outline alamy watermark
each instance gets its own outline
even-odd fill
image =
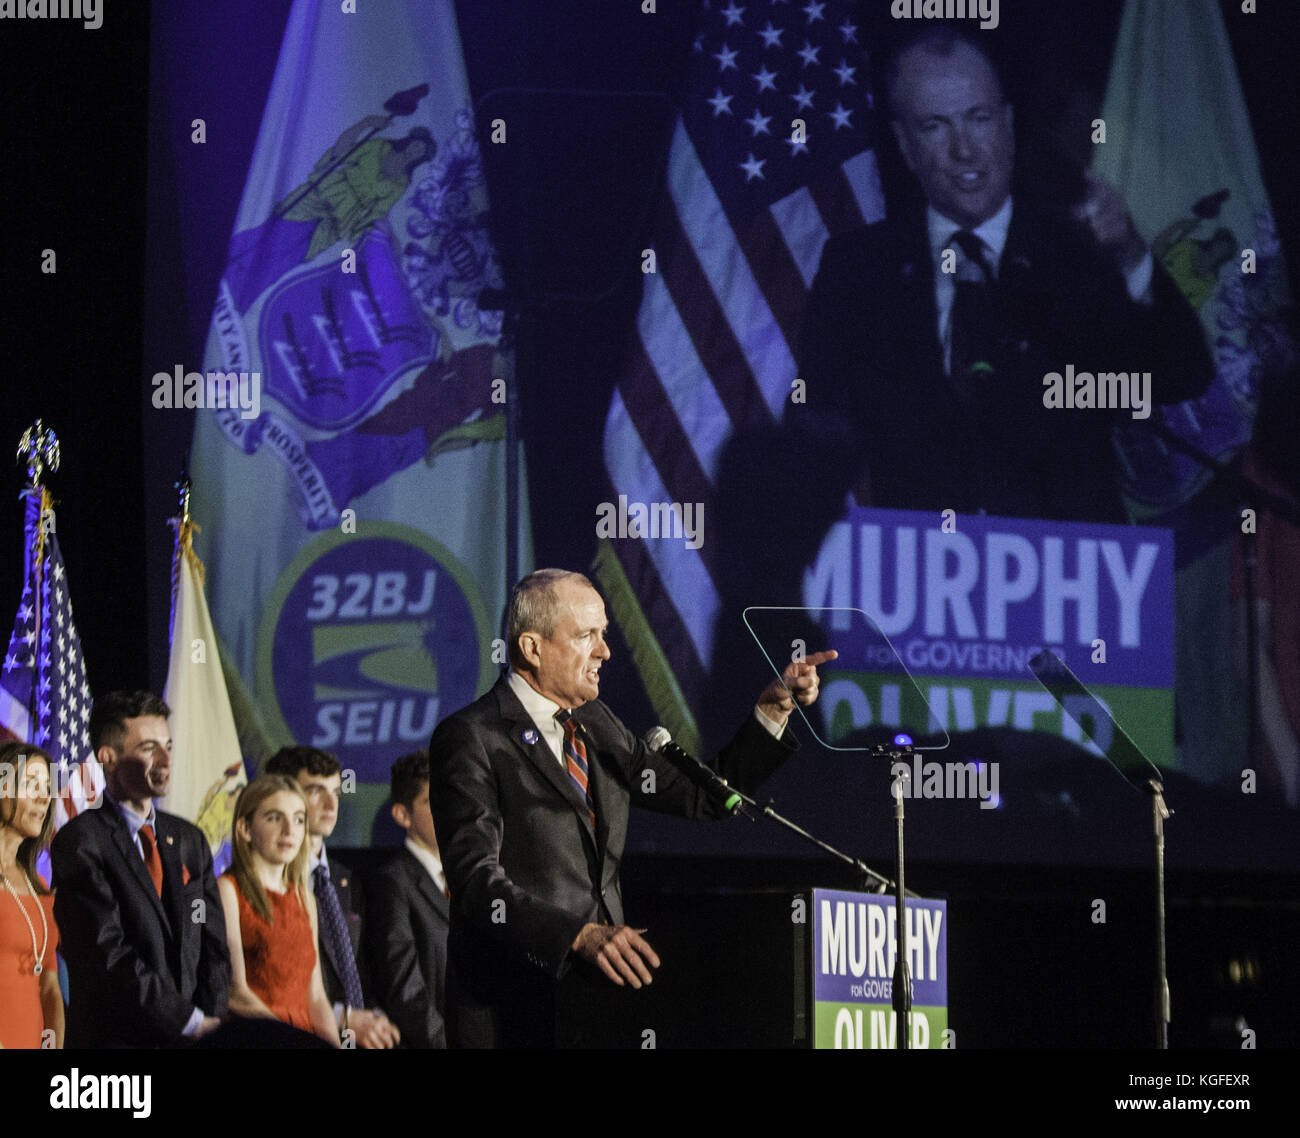
[[[995,762],[960,761],[943,763],[925,760],[920,754],[913,754],[911,766],[902,759],[891,764],[891,794],[898,795],[905,799],[979,799],[981,810],[994,809],[1000,805],[999,786],[999,764]]]
[[[79,19],[86,30],[98,30],[102,24],[102,0],[0,0],[0,19]]]
[[[704,539],[704,503],[655,502],[651,503],[629,502],[626,495],[619,495],[617,504],[603,501],[596,508],[596,536],[602,538],[678,539],[684,541],[687,548],[700,550]]]
[[[27,767],[30,756],[22,754],[16,763],[0,762],[0,799],[55,799],[71,797],[75,787],[85,792],[86,801],[85,808],[94,809],[100,805],[102,795],[90,793],[87,787],[89,772],[83,772],[80,764],[63,765],[57,762],[49,766],[49,781],[47,785],[42,779],[42,789],[34,793],[28,788]],[[38,758],[36,762],[43,770],[46,766],[45,760]]]
[[[205,374],[200,372],[185,372],[183,366],[177,364],[172,373],[158,372],[152,378],[153,387],[152,406],[158,409],[239,409],[241,419],[254,420],[260,416],[261,373],[211,371]]]
[[[1067,364],[1064,374],[1057,372],[1046,373],[1043,378],[1043,406],[1049,409],[1129,409],[1134,419],[1147,419],[1151,413],[1151,372],[1097,372],[1076,371],[1073,364]]]
[[[889,13],[893,19],[980,19],[979,27],[983,30],[997,29],[999,22],[999,0],[892,0]]]

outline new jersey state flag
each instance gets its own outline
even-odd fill
[[[1262,388],[1294,365],[1296,350],[1284,315],[1290,302],[1287,273],[1222,10],[1216,0],[1126,0],[1103,108],[1107,141],[1094,147],[1094,169],[1122,191],[1139,230],[1198,312],[1216,363],[1216,378],[1204,397],[1152,413],[1172,431],[1223,462],[1246,447],[1245,473],[1261,478],[1250,444]],[[1177,641],[1176,691],[1180,742],[1179,769],[1207,781],[1237,782],[1244,766],[1258,771],[1262,790],[1300,804],[1300,651],[1294,631],[1300,619],[1295,580],[1300,568],[1300,532],[1263,509],[1256,524],[1255,620],[1259,635],[1256,703],[1259,737],[1255,753],[1243,759],[1251,704],[1245,662],[1246,614],[1242,596],[1242,518],[1231,509],[1176,510],[1211,480],[1208,470],[1152,434],[1148,424],[1128,422],[1116,430],[1122,468],[1136,516],[1147,524],[1172,524],[1180,550],[1204,550],[1181,566],[1176,577]]]
[[[208,397],[196,426],[191,463],[214,626],[233,676],[231,699],[241,736],[255,761],[286,743],[314,745],[340,756],[346,793],[336,841],[369,845],[370,823],[385,799],[392,761],[426,743],[436,722],[486,689],[496,671],[492,642],[506,595],[506,466],[504,416],[510,363],[497,352],[502,315],[483,294],[503,284],[488,229],[488,203],[453,4],[448,0],[388,0],[346,11],[336,2],[294,0],[221,280],[204,362]],[[525,519],[518,536],[522,569],[532,561]]]

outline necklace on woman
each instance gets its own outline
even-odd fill
[[[29,930],[35,959],[33,974],[39,977],[43,971],[43,960],[48,943],[48,926],[44,909],[25,869],[23,873],[29,892],[34,899],[40,916],[43,930],[43,942],[38,954],[34,927],[17,892],[9,881],[5,870],[0,867],[0,879],[18,907]]]

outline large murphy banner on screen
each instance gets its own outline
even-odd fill
[[[896,1044],[896,1017],[892,1009],[893,975],[896,953],[897,918],[894,898],[861,893],[816,889],[812,891],[813,921],[812,967],[814,1000],[813,1047],[820,1049],[892,1049]],[[912,980],[911,1047],[919,1049],[952,1047],[947,1018],[947,903],[928,899],[908,899],[906,907],[908,938],[907,960]]]
[[[1155,764],[1173,764],[1174,613],[1172,532],[1157,528],[854,508],[834,525],[804,577],[803,601],[810,608],[838,610],[821,614],[832,645],[840,651],[835,680],[824,686],[819,704],[831,746],[865,728],[902,726],[919,718],[899,702],[917,698],[881,639],[854,636],[851,608],[865,612],[892,643],[934,718],[950,735],[990,727],[1051,732],[1104,752],[1112,743],[1108,725],[1097,725],[1080,698],[1077,723],[1036,680],[1029,666],[1038,650],[1049,647],[1069,666]]]

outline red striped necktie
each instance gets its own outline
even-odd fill
[[[138,832],[143,852],[143,859],[157,894],[161,897],[163,870],[161,861],[156,842],[154,827],[149,824],[141,826]]]
[[[567,770],[587,804],[589,819],[594,829],[595,817],[592,799],[589,789],[588,760],[585,746],[577,734],[578,725],[570,709],[562,709],[554,716],[564,729],[564,755]]]

